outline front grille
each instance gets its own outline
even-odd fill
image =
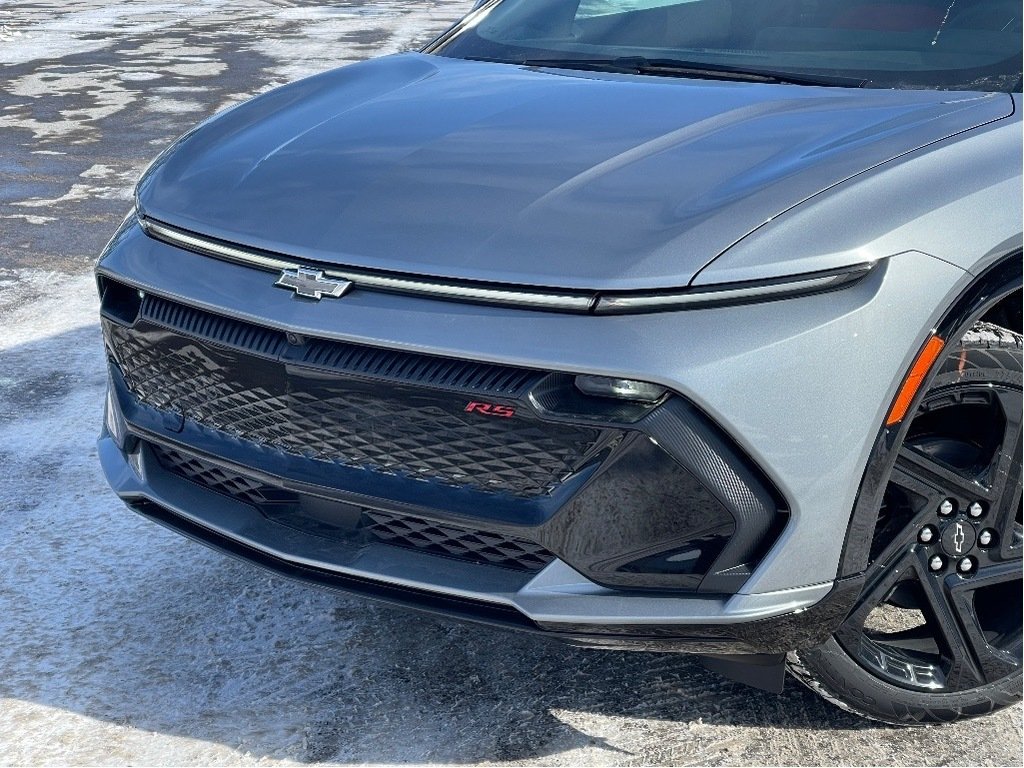
[[[534,572],[539,571],[556,558],[535,542],[498,533],[430,521],[423,518],[363,509],[357,528],[350,532],[351,536],[361,535],[370,540],[393,546],[414,549],[464,561]],[[298,494],[274,487],[179,450],[151,442],[150,447],[161,466],[171,473],[218,493],[257,506],[275,502],[289,501],[296,505],[293,515],[297,524],[302,513]]]
[[[464,411],[476,384],[489,399],[498,391],[508,403],[539,375],[533,372],[377,350],[321,340],[305,340],[294,349],[250,325],[156,299],[147,308],[168,325],[191,329],[187,333],[171,333],[148,317],[145,304],[140,322],[130,329],[110,322],[106,327],[109,347],[130,391],[142,403],[250,443],[300,457],[397,476],[525,497],[546,495],[620,436],[620,432],[591,427],[544,422],[525,413],[514,418],[492,418]],[[212,334],[225,339],[210,345],[194,337]],[[252,345],[244,352],[225,347]]]

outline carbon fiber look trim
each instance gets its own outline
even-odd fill
[[[753,567],[777,538],[786,520],[784,501],[770,484],[696,408],[677,397],[644,419],[644,428],[707,488],[711,491],[736,519],[736,530],[701,583],[701,591],[728,592],[737,588],[750,574]]]

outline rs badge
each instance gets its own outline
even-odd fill
[[[488,416],[507,418],[512,418],[515,414],[515,408],[508,406],[474,401],[470,401],[465,408],[465,412],[473,413],[477,413]]]

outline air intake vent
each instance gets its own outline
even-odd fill
[[[418,517],[364,509],[358,527],[364,536],[383,544],[419,550],[464,561],[534,572],[540,570],[554,560],[554,555],[532,541],[483,530],[434,522]],[[276,515],[286,514],[294,516],[294,527],[301,529],[308,526],[308,520],[303,520],[299,495],[279,489],[185,452],[155,443],[148,443],[160,464],[166,471],[223,495],[260,507],[287,500],[292,503]],[[348,535],[357,535],[355,529]],[[291,521],[281,520],[291,526]]]
[[[538,376],[535,372],[507,367],[360,346],[323,340],[310,342],[302,359],[303,364],[369,377],[444,389],[513,397],[521,395]]]
[[[287,341],[284,333],[189,307],[147,294],[143,303],[142,314],[146,319],[163,326],[226,346],[265,356],[277,357],[287,346]]]
[[[366,510],[363,516],[365,530],[378,540],[392,545],[422,550],[458,559],[528,571],[539,571],[554,560],[554,556],[539,545],[527,540],[511,537],[501,534],[446,525],[415,517]]]
[[[513,398],[521,396],[542,374],[531,370],[371,347],[323,339],[309,339],[295,347],[289,344],[285,333],[239,320],[218,315],[148,294],[142,304],[141,317],[155,324],[224,346],[264,357],[276,358],[283,357],[293,364],[375,379],[447,390]]]

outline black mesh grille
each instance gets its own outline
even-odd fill
[[[548,494],[618,434],[597,428],[548,423],[530,417],[494,418],[464,411],[470,396],[363,379],[319,374],[315,371],[221,349],[153,327],[151,332],[111,325],[107,329],[111,351],[133,395],[143,403],[251,443],[310,459],[392,475],[527,497]],[[257,337],[254,342],[262,346],[265,337]]]
[[[554,560],[554,556],[538,544],[527,540],[510,537],[501,534],[446,525],[414,517],[366,510],[363,516],[363,528],[376,539],[392,545],[422,550],[459,559],[537,572]]]
[[[419,517],[364,510],[358,528],[370,539],[389,545],[415,549],[466,561],[529,571],[539,571],[555,558],[552,554],[534,542],[497,533],[433,522]],[[149,445],[162,467],[171,473],[212,490],[250,504],[259,505],[286,499],[298,502],[298,495],[272,487],[181,451],[154,443]]]
[[[251,504],[260,504],[266,502],[267,498],[263,492],[264,485],[253,479],[242,476],[214,464],[176,450],[156,444],[151,444],[152,449],[160,464],[167,470],[179,476],[218,492]]]

